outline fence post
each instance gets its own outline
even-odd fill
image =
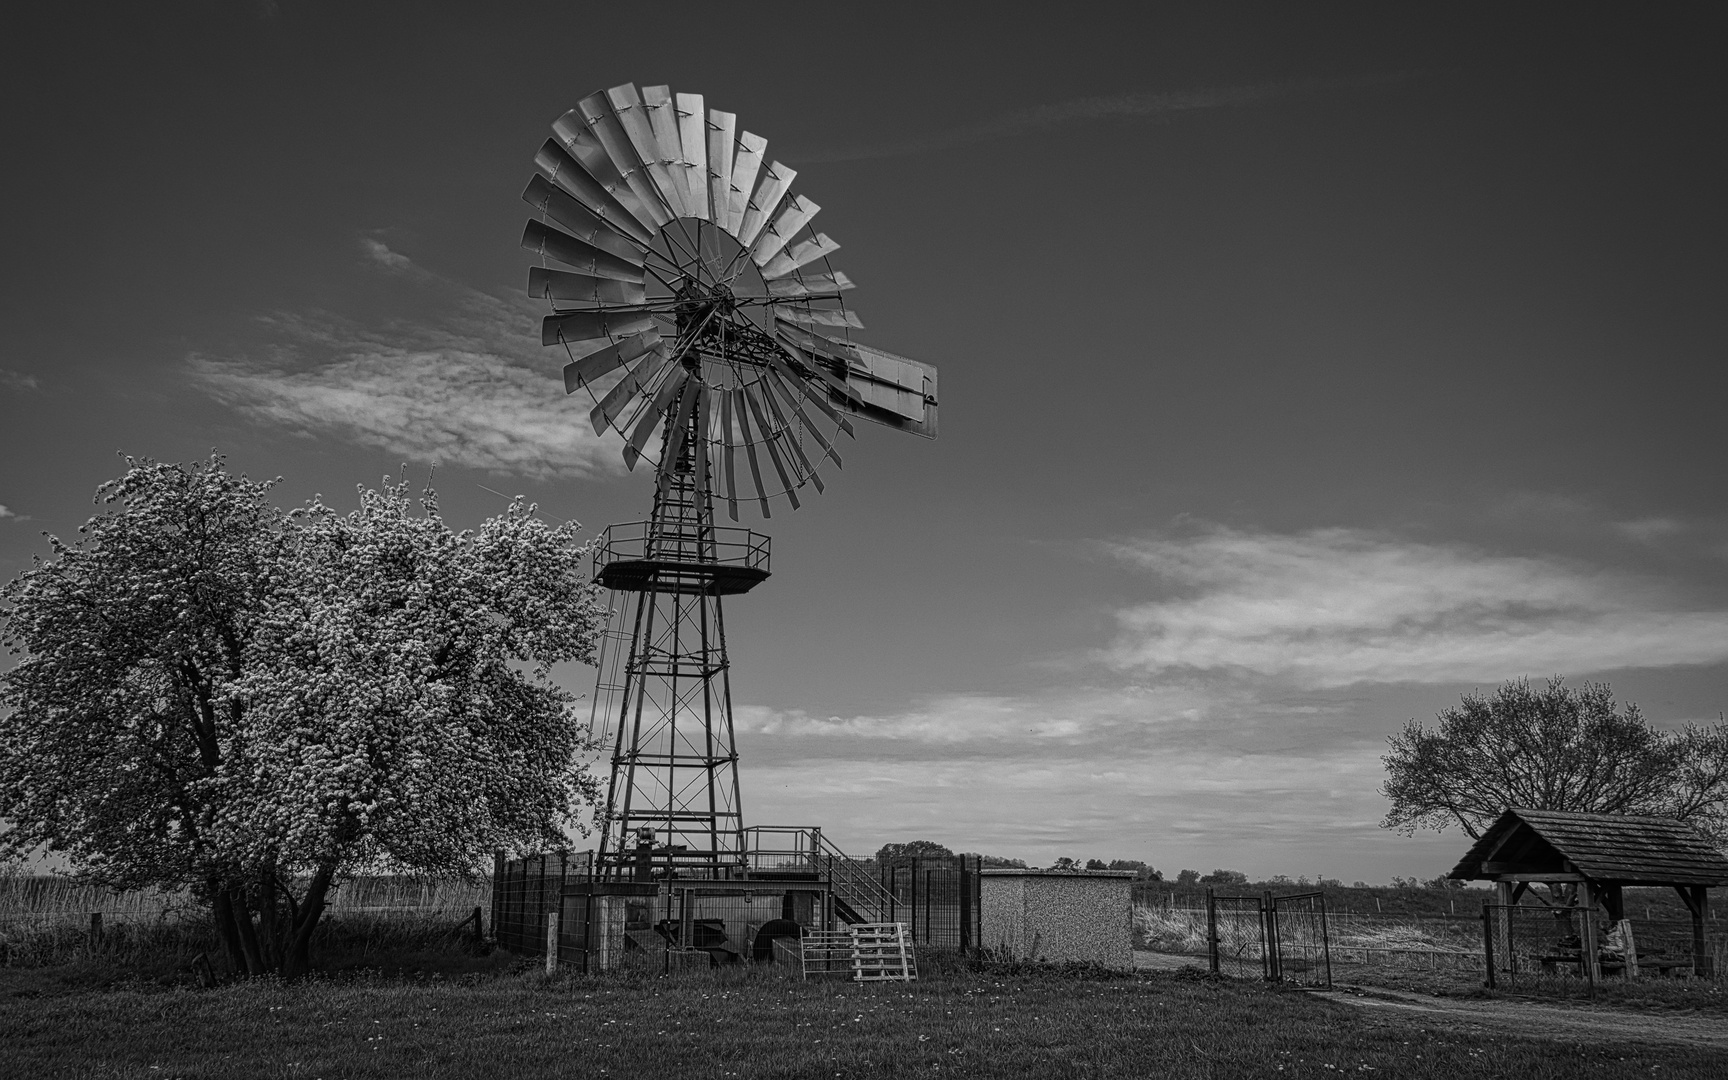
[[[1262,901],[1262,935],[1263,967],[1264,977],[1269,981],[1279,981],[1281,977],[1279,967],[1278,932],[1278,923],[1275,902],[1270,890],[1264,890]]]
[[[1209,964],[1211,973],[1215,975],[1220,974],[1219,940],[1218,938],[1215,897],[1213,887],[1207,886],[1206,893],[1207,932]]]
[[[1589,984],[1589,990],[1592,997],[1601,978],[1598,943],[1595,922],[1593,917],[1598,895],[1589,880],[1578,882],[1577,896],[1580,919],[1579,933],[1583,973]]]
[[[555,974],[558,964],[558,946],[560,913],[555,909],[545,913],[545,974],[550,975]]]
[[[1491,990],[1496,988],[1494,934],[1495,926],[1494,905],[1483,903],[1481,913],[1483,941],[1483,951],[1485,974],[1485,987]]]
[[[970,946],[971,894],[971,883],[973,879],[967,868],[969,862],[963,854],[959,859],[959,913],[960,917],[959,944],[962,954],[968,952]]]
[[[103,921],[101,912],[90,912],[90,927],[89,938],[91,945],[99,945],[103,938]]]
[[[1326,989],[1332,989],[1332,976],[1330,963],[1329,921],[1325,895],[1323,891],[1318,898],[1320,917],[1322,945],[1325,968]]]

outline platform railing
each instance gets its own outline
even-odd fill
[[[626,561],[692,562],[742,567],[766,572],[769,568],[770,537],[744,528],[704,525],[698,526],[663,522],[657,526],[648,520],[611,525],[601,532],[591,553],[596,572],[610,563]]]

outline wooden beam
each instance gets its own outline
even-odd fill
[[[1501,872],[1494,875],[1493,880],[1505,882],[1550,883],[1582,882],[1587,879],[1582,875],[1574,873],[1537,873]]]

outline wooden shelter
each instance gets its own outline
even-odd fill
[[[1488,880],[1496,882],[1501,905],[1514,906],[1531,884],[1576,885],[1578,905],[1588,911],[1600,903],[1616,925],[1626,919],[1622,889],[1627,886],[1674,887],[1691,914],[1693,926],[1693,971],[1705,975],[1710,967],[1704,936],[1708,887],[1728,885],[1728,857],[1684,822],[1654,817],[1595,814],[1513,808],[1505,811],[1447,876],[1457,880]],[[1596,942],[1585,940],[1583,954],[1595,969]],[[1587,936],[1594,939],[1593,923],[1583,920]],[[1628,964],[1628,973],[1636,973],[1636,958]]]

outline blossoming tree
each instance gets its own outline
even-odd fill
[[[0,855],[59,850],[88,878],[116,887],[188,887],[209,905],[237,971],[299,974],[308,967],[310,938],[333,888],[353,873],[383,869],[454,876],[472,871],[494,848],[557,844],[597,793],[573,696],[551,679],[552,664],[591,660],[606,617],[596,588],[578,572],[584,553],[571,526],[548,527],[519,501],[474,532],[452,532],[428,490],[417,515],[405,484],[362,491],[360,509],[343,515],[318,500],[289,514],[272,507],[266,484],[233,475],[214,457],[189,466],[130,460],[127,473],[98,492],[109,508],[3,589],[4,642],[20,661],[0,678],[0,816]]]

